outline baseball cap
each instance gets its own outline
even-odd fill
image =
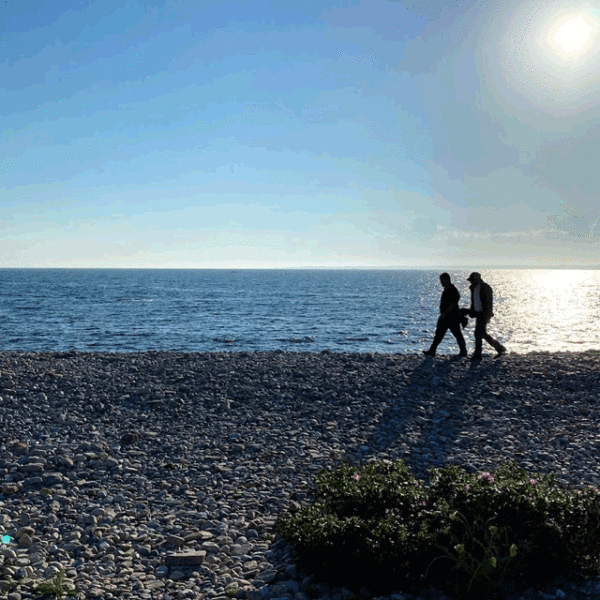
[[[472,272],[468,278],[467,279],[468,281],[472,281],[481,279],[481,277],[480,273],[476,272]]]

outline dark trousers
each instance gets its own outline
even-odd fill
[[[503,345],[489,335],[486,330],[487,325],[490,319],[482,314],[476,314],[476,321],[474,333],[475,341],[475,349],[474,356],[482,356],[482,341],[484,340],[494,348],[498,352],[503,349]]]
[[[466,344],[461,330],[460,321],[456,319],[449,320],[440,318],[438,320],[433,342],[432,343],[429,352],[435,352],[439,344],[440,344],[449,329],[457,341],[461,353],[466,353]]]

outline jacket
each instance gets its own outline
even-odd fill
[[[491,286],[481,280],[480,281],[481,288],[480,291],[480,296],[482,307],[482,314],[488,319],[493,317],[493,292]],[[474,306],[474,285],[470,285],[471,295],[471,303],[470,312],[475,315]]]

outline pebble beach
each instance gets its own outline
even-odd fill
[[[77,599],[188,599],[307,600],[306,586],[309,582],[322,600],[346,600],[351,593],[343,588],[330,588],[298,571],[289,548],[274,533],[276,518],[307,501],[315,472],[344,462],[359,465],[375,459],[404,459],[416,476],[427,479],[427,468],[457,464],[471,471],[491,470],[513,458],[530,471],[554,472],[566,486],[600,485],[600,352],[513,354],[472,362],[452,356],[427,357],[403,354],[261,352],[209,353],[157,352],[105,353],[0,351],[0,534],[12,538],[0,546],[0,592],[10,600],[36,597],[32,586],[64,570]],[[563,582],[546,590],[530,590],[521,598],[600,598],[600,578],[581,583]],[[425,590],[421,598],[444,598],[437,590]],[[412,600],[414,596],[398,591],[391,600]]]

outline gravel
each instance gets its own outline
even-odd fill
[[[119,354],[70,352],[62,353],[0,352],[0,533],[11,536],[10,544],[0,544],[0,591],[11,600],[34,598],[33,586],[63,570],[76,598],[196,599],[307,600],[305,589],[309,582],[323,600],[346,600],[350,591],[317,583],[296,569],[290,549],[274,534],[274,523],[283,512],[297,509],[308,497],[312,477],[320,469],[346,462],[357,465],[375,459],[404,459],[417,476],[426,478],[428,467],[458,464],[474,471],[490,470],[513,458],[529,470],[555,472],[564,484],[600,486],[598,422],[600,382],[600,352],[512,355],[475,362],[447,356],[426,359],[416,355],[270,352],[210,353],[147,352]],[[600,577],[580,584],[559,582],[545,590],[529,590],[523,598],[600,598]],[[444,598],[437,590],[426,590],[421,598]],[[408,600],[415,597],[398,591],[391,600]]]

